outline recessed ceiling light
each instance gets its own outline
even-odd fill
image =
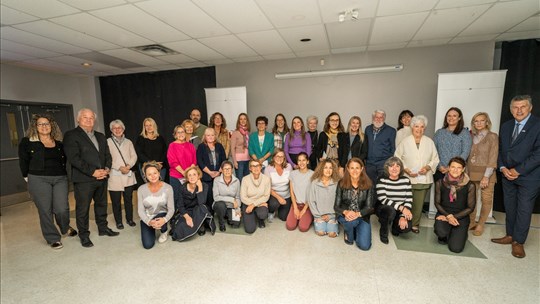
[[[82,66],[87,67],[91,67],[92,65],[93,64],[86,62],[81,63]]]
[[[299,41],[303,42],[309,42],[312,40],[309,38],[304,38]]]

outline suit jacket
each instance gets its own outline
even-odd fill
[[[96,169],[100,169],[111,168],[112,164],[112,159],[105,134],[95,131],[94,133],[99,145],[99,152],[96,148],[86,133],[82,128],[78,127],[66,132],[64,136],[64,150],[71,167],[71,179],[73,183],[82,182],[89,182],[96,181],[96,178],[92,176]]]
[[[338,150],[340,166],[344,168],[348,160],[349,151],[351,151],[352,157],[357,157],[361,159],[365,163],[368,151],[367,139],[365,136],[363,142],[358,134],[354,137],[352,146],[350,142],[350,137],[349,133],[338,133],[338,144],[339,146]]]
[[[532,114],[516,139],[512,144],[512,135],[515,124],[515,120],[508,121],[503,124],[500,131],[499,142],[499,148],[498,167],[514,168],[521,174],[517,179],[526,180],[540,180],[540,119]]]

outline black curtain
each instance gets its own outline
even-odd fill
[[[509,110],[510,102],[513,97],[517,95],[531,95],[533,105],[532,114],[536,116],[540,116],[540,41],[536,39],[523,40],[510,42],[503,42],[501,50],[501,60],[500,69],[507,69],[503,101],[501,115],[501,124],[509,120],[514,119]],[[500,172],[498,172],[498,182],[495,189],[494,206],[494,210],[499,211],[504,211]],[[540,213],[540,197],[538,197],[535,206],[534,213]]]
[[[204,68],[183,69],[177,70],[101,77],[99,78],[106,135],[110,136],[108,125],[113,119],[121,119],[126,127],[126,137],[134,141],[142,129],[142,122],[147,116],[152,118],[157,122],[159,133],[170,143],[173,139],[172,132],[175,126],[181,123],[184,119],[188,118],[193,107],[199,109],[201,113],[201,123],[207,124],[207,112],[204,88],[216,88],[215,67],[206,67]]]

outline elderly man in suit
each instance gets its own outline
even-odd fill
[[[87,247],[94,246],[89,237],[89,211],[92,198],[94,201],[95,220],[98,227],[99,235],[116,236],[120,234],[108,228],[107,217],[107,180],[112,161],[106,138],[104,134],[94,130],[96,115],[92,110],[84,108],[78,112],[77,119],[78,127],[65,133],[64,140],[64,147],[67,158],[71,166],[71,179],[74,185],[74,192],[76,203],[76,221],[82,246]]]
[[[531,114],[532,106],[531,96],[525,95],[518,95],[511,100],[510,109],[514,119],[503,124],[501,128],[498,165],[502,174],[502,184],[504,196],[504,203],[506,214],[506,233],[504,237],[491,239],[492,242],[500,244],[511,244],[513,257],[521,258],[525,257],[524,244],[527,237],[536,198],[540,188],[540,119]]]

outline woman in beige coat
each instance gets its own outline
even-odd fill
[[[401,159],[403,163],[405,175],[410,179],[412,187],[413,198],[412,215],[413,213],[412,226],[412,231],[419,234],[419,227],[423,204],[426,196],[433,182],[433,175],[439,162],[439,157],[433,140],[423,134],[428,122],[427,118],[422,115],[412,117],[410,125],[412,130],[412,135],[404,138],[396,148],[395,155]]]
[[[117,119],[110,123],[110,129],[113,135],[107,140],[112,159],[112,164],[108,182],[108,188],[112,203],[113,212],[117,228],[123,229],[121,205],[121,197],[123,194],[124,202],[124,207],[126,214],[126,223],[132,227],[136,225],[133,219],[133,207],[132,196],[136,180],[135,175],[132,169],[137,163],[137,155],[132,142],[124,136],[125,126],[121,120]]]

